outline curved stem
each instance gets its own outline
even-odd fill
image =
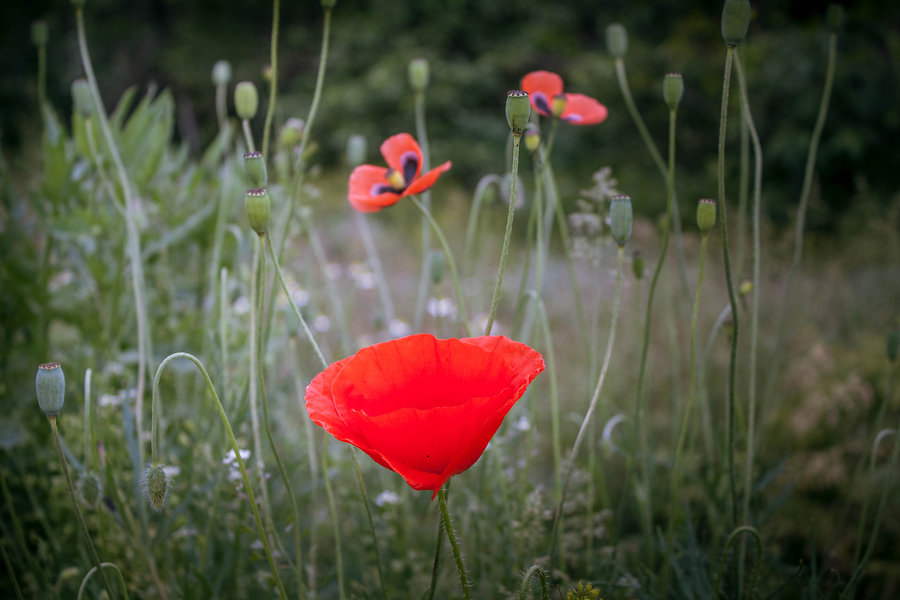
[[[528,585],[530,580],[533,576],[537,576],[540,580],[542,596],[541,596],[543,600],[550,600],[548,584],[549,584],[547,576],[539,564],[533,564],[523,575],[519,595],[519,600],[527,600]]]
[[[490,335],[499,300],[505,266],[508,254],[514,216],[517,193],[518,165],[519,159],[521,134],[514,134],[513,139],[512,166],[509,203],[507,219],[497,276],[484,335]]]
[[[747,594],[748,598],[753,596],[753,588],[758,575],[761,564],[762,556],[762,545],[761,538],[758,531],[750,525],[744,525],[733,530],[727,539],[718,567],[714,585],[714,592],[711,598],[716,599],[719,597],[719,592],[722,574],[727,561],[728,552],[739,535],[746,533],[752,536],[756,543],[756,557],[754,575],[751,580],[751,587]]]
[[[104,562],[100,564],[101,569],[95,566],[88,571],[82,581],[77,594],[77,600],[81,600],[89,580],[95,573],[102,570],[102,568],[112,568],[116,574],[122,590],[125,599],[128,600],[129,596],[126,583],[120,569],[113,563]]]
[[[270,78],[270,88],[267,111],[263,131],[262,153],[264,157],[268,156],[268,150],[273,117],[276,104],[277,96],[278,64],[278,50],[280,6],[280,0],[273,0],[273,13],[271,43],[270,60],[271,77]]]
[[[222,404],[209,375],[201,361],[194,356],[184,352],[177,352],[166,357],[159,365],[153,384],[152,410],[156,413],[159,403],[159,384],[163,370],[168,363],[177,358],[187,358],[197,367],[204,379],[216,405],[217,411],[224,426],[238,465],[249,503],[253,512],[259,536],[280,596],[283,600],[287,600],[287,595],[278,572],[271,549],[270,543],[260,514],[258,505],[235,436]],[[155,430],[150,439],[154,440],[158,434]]]
[[[561,496],[557,504],[551,535],[550,566],[553,567],[556,553],[556,539],[560,520],[569,482],[576,458],[591,418],[596,408],[602,387],[606,377],[610,363],[617,326],[620,302],[621,282],[624,251],[624,246],[619,244],[618,249],[615,293],[613,302],[611,323],[607,345],[599,377],[588,408],[579,430],[566,466]]]
[[[442,485],[438,491],[438,496],[443,525],[450,543],[453,554],[456,562],[464,598],[469,600],[471,583],[469,582],[456,536],[454,532],[447,505],[446,494]]]

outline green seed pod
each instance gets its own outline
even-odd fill
[[[423,93],[427,87],[429,80],[429,64],[427,60],[423,58],[417,58],[410,61],[408,68],[408,76],[410,85],[413,91],[417,93]]]
[[[889,330],[887,334],[886,347],[886,353],[890,362],[896,362],[900,353],[900,328],[895,327]]]
[[[263,188],[251,189],[247,191],[245,197],[245,207],[249,222],[251,227],[257,234],[262,235],[267,232],[268,222],[271,210],[271,201],[267,191]]]
[[[78,498],[86,508],[93,510],[97,508],[102,497],[102,485],[100,479],[96,473],[92,472],[82,472],[76,484],[76,490]]]
[[[443,251],[438,249],[434,249],[430,251],[428,264],[430,277],[433,284],[436,285],[440,284],[443,278],[445,269],[446,259]]]
[[[742,41],[746,34],[749,25],[750,17],[750,5],[748,0],[725,0],[722,14],[721,29],[723,38],[726,44],[730,46],[736,46]]]
[[[230,62],[226,60],[219,60],[214,64],[211,75],[212,81],[215,86],[225,86],[229,84],[232,77],[232,68]]]
[[[85,0],[70,0],[72,5],[77,8],[81,8],[85,5]]]
[[[624,246],[630,238],[632,231],[632,206],[630,197],[626,195],[616,195],[611,199],[610,210],[610,225],[613,238],[619,246]]]
[[[716,207],[716,201],[712,199],[701,199],[698,203],[696,216],[698,229],[700,230],[701,234],[705,236],[715,226],[717,212]]]
[[[52,416],[58,414],[64,404],[65,388],[65,377],[59,362],[39,364],[36,376],[36,394],[40,407],[47,416]]]
[[[297,118],[289,118],[282,126],[279,132],[279,142],[283,148],[292,149],[301,143],[305,125],[304,120]]]
[[[239,118],[243,120],[247,120],[251,119],[256,115],[258,108],[258,93],[256,87],[252,82],[246,81],[242,81],[236,85],[234,95],[235,110]]]
[[[845,13],[844,12],[844,8],[838,4],[830,4],[827,10],[826,19],[830,31],[835,34],[840,33],[843,27]]]
[[[508,123],[511,130],[514,135],[521,135],[524,131],[528,123],[530,114],[530,103],[528,93],[520,90],[513,90],[508,92],[505,111]]]
[[[255,151],[243,155],[245,163],[245,167],[250,184],[255,188],[265,188],[267,184],[267,177],[266,162],[261,152]]]
[[[628,38],[627,31],[623,25],[618,23],[610,24],[606,29],[606,43],[609,54],[614,58],[624,58],[628,47]]]
[[[336,4],[336,0],[321,0],[321,6],[325,9],[332,9]]]
[[[47,45],[49,36],[49,32],[47,24],[44,20],[37,20],[32,23],[31,30],[31,35],[33,44],[38,47],[42,47]]]
[[[632,268],[635,278],[639,281],[642,279],[645,271],[645,262],[642,255],[638,251],[633,254],[632,264]]]
[[[681,73],[669,73],[664,77],[663,92],[663,96],[666,104],[670,110],[676,110],[683,95],[684,87],[683,79]]]
[[[147,502],[156,512],[161,511],[165,504],[171,488],[171,481],[163,466],[158,464],[147,467],[143,473],[141,482],[144,495]]]
[[[72,82],[71,91],[75,108],[82,117],[86,119],[93,115],[95,107],[89,84],[85,79],[78,79]]]
[[[346,158],[348,163],[351,167],[355,167],[361,164],[366,160],[367,150],[367,144],[366,139],[363,135],[355,134],[349,137],[347,141],[346,152]]]
[[[526,148],[529,152],[533,153],[537,151],[540,145],[541,138],[540,137],[540,129],[535,123],[529,123],[526,127],[524,134],[524,139]]]

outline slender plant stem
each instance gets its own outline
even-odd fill
[[[432,567],[432,574],[428,593],[425,600],[434,600],[439,572],[440,559],[442,544],[443,525],[442,521],[438,523],[436,539],[435,549]]]
[[[497,276],[484,335],[490,335],[499,302],[503,276],[509,248],[514,217],[517,194],[518,165],[519,161],[521,134],[513,133],[512,165],[510,191],[507,220]]]
[[[217,121],[221,132],[227,125],[227,102],[226,98],[227,92],[227,85],[217,85],[215,89],[215,105]]]
[[[727,539],[720,560],[714,585],[714,592],[711,598],[718,598],[722,574],[727,561],[728,554],[731,547],[739,535],[746,533],[752,536],[756,543],[756,552],[755,573],[751,582],[755,582],[758,575],[761,564],[762,556],[762,542],[758,531],[751,526],[744,525],[734,529]],[[753,594],[752,583],[751,588],[748,592],[747,596],[752,598]]]
[[[437,237],[444,251],[455,288],[460,318],[466,335],[470,337],[472,336],[465,307],[465,298],[463,294],[456,265],[448,243],[439,225],[434,219],[428,210],[421,201],[414,196],[409,197],[426,219]]]
[[[138,374],[135,409],[135,422],[138,438],[143,435],[142,420],[146,373],[149,359],[152,354],[152,345],[147,317],[145,290],[145,280],[141,258],[140,239],[135,219],[138,214],[138,207],[133,196],[131,183],[111,131],[92,66],[86,40],[82,6],[76,6],[77,37],[82,63],[92,93],[99,122],[112,159],[117,171],[124,198],[125,209],[123,214],[126,224],[128,256],[130,261],[138,334]],[[143,445],[139,443],[139,464],[143,465]]]
[[[369,264],[375,272],[379,295],[384,313],[384,318],[388,327],[395,318],[395,314],[390,292],[381,260],[379,256],[377,247],[366,214],[354,211],[354,215],[366,252]]]
[[[245,141],[247,148],[247,152],[255,152],[255,146],[253,136],[248,119],[242,119],[241,123]]]
[[[556,359],[552,341],[550,323],[543,300],[537,292],[533,292],[532,300],[537,303],[541,326],[546,346],[547,362],[547,367],[550,377],[551,438],[554,470],[554,497],[558,502],[562,495],[562,475],[561,462],[562,458],[560,424],[560,416],[558,382],[556,363]]]
[[[420,330],[424,318],[426,299],[429,286],[429,256],[431,245],[431,230],[427,219],[423,217],[421,221],[422,261],[417,292],[417,298],[414,315],[413,330]],[[430,168],[430,154],[425,115],[425,96],[424,91],[416,91],[415,96],[415,112],[416,135],[422,154],[421,172],[427,172]],[[422,204],[431,212],[431,197],[430,190],[426,190],[421,195]]]
[[[471,258],[479,217],[485,194],[490,185],[494,184],[500,187],[502,180],[496,175],[490,174],[481,178],[476,186],[467,224],[462,262],[462,266],[465,272],[470,273],[472,266]]]
[[[468,579],[458,542],[453,528],[448,509],[446,495],[443,486],[438,490],[438,496],[443,524],[456,562],[464,598],[469,600],[471,584]]]
[[[273,12],[270,59],[270,80],[268,105],[264,125],[263,132],[262,153],[264,157],[268,156],[268,151],[274,113],[277,101],[278,63],[278,48],[280,13],[280,0],[273,0]]]
[[[81,600],[89,580],[95,573],[102,570],[102,568],[112,568],[116,574],[121,587],[125,600],[130,599],[126,583],[120,569],[113,563],[104,562],[100,564],[101,569],[95,566],[88,571],[83,579],[78,591],[77,600]]]
[[[731,75],[735,46],[727,45],[720,119],[717,168],[718,190],[717,216],[719,220],[722,239],[724,268],[731,309],[733,327],[731,341],[728,388],[728,465],[731,494],[731,519],[733,526],[737,521],[737,490],[734,463],[735,448],[734,425],[735,403],[735,378],[739,321],[730,265],[727,224],[727,207],[725,195],[724,166],[726,128]]]
[[[89,367],[85,372],[84,387],[84,391],[83,434],[83,460],[85,464],[85,469],[89,472],[94,472],[96,469],[96,463],[94,456],[92,440],[94,435],[92,412],[91,383],[92,379],[92,371]]]
[[[106,576],[101,567],[102,563],[95,547],[77,499],[68,466],[62,447],[61,439],[57,422],[57,415],[47,415],[52,433],[53,440],[57,451],[59,462],[65,478],[69,497],[72,504],[91,559],[96,567],[101,568],[101,577],[104,586],[110,599],[116,598],[109,580]]]
[[[327,438],[323,442],[323,447],[321,455],[324,474],[325,487],[332,523],[333,533],[335,548],[335,566],[337,575],[339,594],[339,598],[343,600],[346,596],[343,568],[343,563],[339,522],[335,499],[328,472],[328,463]]]
[[[16,577],[14,569],[9,556],[6,550],[6,544],[4,540],[0,542],[0,549],[6,570],[9,574],[17,600],[24,600],[24,596],[21,590]]]
[[[37,90],[39,105],[39,111],[43,119],[44,111],[44,107],[47,103],[46,90],[47,56],[47,51],[46,44],[40,44],[37,48],[38,61],[37,82]]]
[[[159,385],[162,373],[166,365],[171,361],[177,358],[185,358],[190,360],[198,369],[202,375],[213,398],[219,415],[235,455],[235,460],[238,464],[248,501],[253,512],[259,537],[264,549],[277,589],[282,600],[287,600],[287,594],[281,581],[271,548],[270,542],[260,514],[259,507],[252,488],[240,450],[225,411],[209,375],[202,363],[193,355],[181,351],[168,356],[160,363],[153,384],[153,398],[152,402],[154,415],[158,409],[159,401]],[[154,441],[159,432],[154,431],[150,439]]]
[[[351,457],[353,461],[357,477],[358,485],[365,509],[368,523],[372,537],[373,549],[375,556],[376,567],[381,595],[384,600],[388,598],[386,591],[383,574],[378,540],[371,509],[365,485],[356,455],[356,449],[351,447]]]
[[[584,438],[588,425],[595,410],[609,368],[616,331],[620,304],[621,281],[624,258],[624,245],[618,245],[616,283],[613,304],[610,330],[603,362],[595,389],[588,408],[579,430],[566,466],[561,495],[556,508],[551,534],[550,567],[554,565],[557,549],[556,539],[569,482],[577,455]]]

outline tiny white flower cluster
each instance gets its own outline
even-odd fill
[[[229,481],[237,481],[241,479],[241,475],[236,455],[233,449],[230,449],[222,460],[222,464],[228,466],[229,470],[228,477]],[[251,455],[250,449],[239,449],[240,459],[246,462]]]
[[[377,283],[377,279],[375,274],[365,263],[355,262],[350,264],[348,269],[350,277],[352,278],[357,288],[362,291],[370,290],[375,288]]]
[[[374,502],[380,508],[386,505],[395,505],[400,502],[400,498],[398,494],[392,490],[384,490],[377,495]]]
[[[439,318],[451,318],[455,316],[457,311],[456,305],[453,299],[446,297],[439,298],[432,297],[427,300],[426,305],[426,310],[432,317]]]

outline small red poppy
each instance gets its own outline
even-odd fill
[[[381,465],[400,474],[413,489],[437,491],[450,477],[467,469],[477,461],[510,409],[523,394],[530,383],[545,367],[540,354],[526,345],[501,336],[487,336],[459,339],[438,339],[428,334],[418,334],[366,347],[354,355],[333,363],[314,378],[306,390],[305,401],[310,418],[339,440],[355,445]]]
[[[388,168],[371,165],[361,165],[355,168],[350,177],[348,199],[352,206],[359,212],[374,212],[394,204],[402,197],[420,193],[431,187],[442,173],[450,169],[451,165],[450,160],[420,176],[422,161],[421,149],[413,137],[407,133],[399,133],[384,141],[380,149]]]
[[[565,100],[565,107],[559,118],[570,123],[580,125],[589,125],[603,122],[607,118],[608,112],[605,106],[593,98],[582,94],[563,93],[563,80],[558,74],[547,71],[536,71],[527,74],[522,80],[520,88],[529,93],[532,106],[539,114],[546,116],[552,116],[552,103],[555,98],[562,96]]]

